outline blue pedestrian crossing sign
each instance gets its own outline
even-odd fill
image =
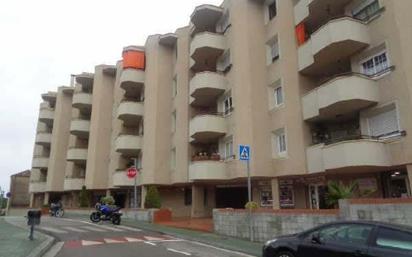
[[[248,145],[239,145],[239,160],[248,161],[250,160],[250,146]]]

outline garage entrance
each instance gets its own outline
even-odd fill
[[[247,203],[248,197],[248,192],[247,187],[217,187],[216,190],[216,208],[229,208],[240,209],[244,208],[245,204]]]

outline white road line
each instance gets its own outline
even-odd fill
[[[114,243],[125,243],[125,241],[118,240],[105,238],[105,240],[104,238],[105,243],[109,244]]]
[[[74,227],[70,227],[66,226],[67,227],[63,227],[64,229],[76,232],[83,233],[88,232],[88,231]]]
[[[191,256],[191,254],[186,252],[176,250],[171,248],[167,248],[167,250],[173,252],[182,254],[187,256]]]
[[[125,241],[126,240],[129,242],[143,242],[143,240],[142,239],[127,237],[125,237]]]
[[[81,227],[84,229],[96,232],[108,232],[102,228],[98,228],[93,226],[83,226],[85,227]]]
[[[156,244],[151,242],[146,241],[143,243],[148,244],[154,246],[156,246]]]
[[[163,238],[149,236],[144,236],[144,238],[148,241],[162,241],[166,239]]]
[[[39,228],[40,230],[44,230],[50,232],[61,234],[64,234],[69,233],[67,231],[54,228],[49,227],[45,227],[41,226]]]
[[[81,241],[82,245],[83,246],[87,246],[100,245],[104,243],[97,241],[96,241],[83,240]]]
[[[105,226],[104,229],[117,232],[124,232],[124,230],[109,226]]]
[[[55,257],[60,251],[64,244],[64,242],[58,242],[52,246],[43,256],[44,257]]]
[[[212,246],[207,244],[202,243],[194,241],[188,241],[187,239],[187,242],[190,242],[194,244],[202,246],[211,248],[217,250],[229,253],[234,254],[245,257],[256,257],[251,255],[250,255],[239,252],[234,251],[221,248]]]
[[[119,225],[121,226],[116,226],[118,227],[122,229],[123,229],[136,232],[140,232],[143,230],[131,227],[126,227],[128,226]]]

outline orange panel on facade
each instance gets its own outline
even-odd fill
[[[306,36],[305,25],[304,23],[300,23],[300,24],[296,26],[296,35],[298,46],[299,46],[305,43],[306,41]]]
[[[145,52],[141,51],[132,50],[128,50],[123,52],[123,67],[124,69],[129,68],[139,69],[144,70],[145,68]]]

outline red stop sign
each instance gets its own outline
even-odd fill
[[[137,174],[138,170],[133,166],[127,169],[127,176],[130,178],[134,178]]]

